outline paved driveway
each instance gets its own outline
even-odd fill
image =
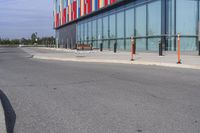
[[[32,59],[29,55],[25,53],[19,48],[0,48],[0,88],[5,94],[9,100],[16,115],[16,119],[14,132],[19,133],[139,133],[200,133],[200,70],[180,69],[148,66],[93,63],[80,63],[70,62],[48,61]]]

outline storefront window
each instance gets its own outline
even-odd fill
[[[131,46],[131,44],[130,37],[133,36],[134,36],[134,8],[130,9],[129,9],[125,11],[125,37],[129,39],[126,39],[126,44],[125,42],[126,46],[125,49],[128,50],[130,50]]]
[[[116,38],[116,15],[114,14],[110,16],[110,26],[109,24],[110,28],[109,30],[110,34],[110,38],[113,38],[111,39]]]
[[[176,34],[174,29],[175,27],[175,18],[174,20],[175,16],[175,1],[173,0],[168,0],[166,4],[167,4],[168,9],[166,10],[168,11],[167,14],[168,14],[167,19],[168,17],[167,25],[168,29],[167,30],[167,34],[170,36],[167,38],[167,42],[166,49],[170,51],[174,51],[175,49],[175,39],[174,37],[170,37]]]
[[[93,20],[92,23],[92,39],[95,40],[96,40],[96,20]]]
[[[151,36],[160,35],[161,33],[161,1],[158,1],[150,3],[148,5],[148,35]],[[160,38],[149,38],[148,41],[148,50],[153,51],[158,51],[159,49],[159,44]]]
[[[84,26],[82,22],[81,27],[81,41],[85,40],[84,39],[84,27],[82,26]]]
[[[197,17],[197,1],[193,0],[175,0],[177,1],[176,6],[177,4],[176,10],[177,8],[176,16],[177,20],[176,18],[177,26],[176,24],[177,29],[177,33],[181,33],[183,35],[196,35]]]
[[[117,38],[124,38],[124,12],[119,12],[121,13],[117,13]]]
[[[153,2],[149,4],[148,5],[148,34],[149,36],[156,35],[160,35],[161,33],[161,1],[155,1],[157,2]]]
[[[182,35],[196,35],[197,23],[197,12],[198,14],[197,7],[197,1],[191,0],[176,0],[177,3],[175,4],[177,5],[176,10],[176,29],[177,27],[176,31]],[[193,40],[196,38],[184,38],[184,41],[182,41],[181,46],[182,48],[180,49],[186,50],[184,51],[196,50],[196,42],[191,40]]]
[[[142,5],[144,6],[136,7],[136,36],[138,37],[142,37],[146,36],[146,5]],[[146,50],[146,39],[136,39],[136,49],[137,51],[141,51]]]
[[[98,27],[98,40],[101,40],[102,38],[102,19],[100,17],[97,22],[98,24],[97,29]]]
[[[88,38],[88,26],[86,21],[84,24],[84,36],[85,44],[87,42]]]
[[[92,34],[92,22],[90,22],[92,21],[88,22],[88,40],[91,40]]]
[[[126,23],[126,37],[129,38],[134,35],[134,9],[128,9],[130,10],[126,10],[125,13],[125,18],[126,20],[125,19]]]
[[[108,16],[107,16],[103,18],[103,39],[107,39],[108,37]]]
[[[98,29],[97,32],[97,38],[98,40],[96,44],[96,48],[99,48],[100,44],[102,41],[102,18],[100,18],[102,17],[98,18],[97,23],[98,24],[97,29]]]
[[[123,50],[124,50],[125,46],[124,41],[125,40],[120,38],[124,38],[124,12],[120,12],[118,13],[117,14],[117,36],[118,40],[119,38],[121,39],[117,41],[117,48]]]
[[[113,39],[111,40],[110,41],[108,47],[108,49],[113,50],[116,36],[116,14],[112,14],[114,15],[110,15],[109,20],[109,29],[110,27],[109,32],[110,39]]]

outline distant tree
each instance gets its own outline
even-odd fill
[[[36,43],[37,36],[37,32],[33,33],[32,32],[31,38],[32,44]]]

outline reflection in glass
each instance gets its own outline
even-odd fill
[[[96,40],[96,20],[93,20],[92,23],[92,39],[95,40]]]
[[[97,22],[98,24],[97,28],[99,29],[97,31],[98,35],[97,33],[98,37],[98,40],[102,39],[102,19],[100,17]]]
[[[145,51],[146,49],[146,39],[136,39],[136,51]]]
[[[85,41],[83,42],[87,43],[88,37],[88,26],[86,21],[84,24],[84,39]]]
[[[82,22],[81,27],[81,40],[84,41],[84,26]]]
[[[148,41],[148,50],[153,51],[158,51],[159,49],[159,43],[161,39],[159,38],[149,38]]]
[[[119,49],[124,50],[125,48],[124,40],[121,39],[122,38],[124,38],[124,12],[121,12],[117,13],[117,38],[120,38],[120,39],[121,40],[117,40],[117,49]]]
[[[99,48],[100,44],[102,41],[102,18],[99,18],[97,21],[98,24],[97,29],[98,29],[97,32],[97,40],[98,38],[97,48]]]
[[[124,46],[124,39],[121,39],[117,40],[117,49],[120,50],[124,50],[125,49]]]
[[[124,38],[124,12],[120,12],[118,13],[117,14],[117,38]]]
[[[196,43],[196,38],[191,38],[187,37],[189,38],[181,38],[181,51],[193,51],[197,50]]]
[[[177,14],[176,13],[177,20],[176,18],[177,23],[176,28],[177,26],[177,33],[181,33],[183,35],[196,35],[196,29],[197,23],[196,25],[197,17],[197,1],[193,0],[176,0],[177,2],[177,8],[176,6],[177,12],[176,10]]]
[[[103,39],[107,39],[108,37],[108,16],[107,16],[103,18]]]
[[[155,1],[157,2],[153,2],[149,4],[148,5],[148,35],[152,36],[153,35],[160,35],[161,33],[161,1]]]
[[[110,16],[110,26],[109,24],[110,28],[110,31],[109,29],[110,34],[110,38],[116,38],[116,18],[115,20],[116,16],[115,18],[116,15],[114,14]]]
[[[109,28],[110,39],[115,39],[116,37],[116,15],[114,14],[110,16],[109,19],[109,27],[110,29]],[[112,49],[113,51],[114,47],[115,40],[110,40],[108,47],[108,49]]]
[[[141,6],[136,8],[136,36],[140,37],[141,36],[146,36],[146,5]]]
[[[129,51],[131,50],[131,39],[126,39],[126,49],[124,50]]]
[[[126,37],[130,37],[134,35],[134,9],[133,8],[125,11],[125,16],[126,18],[125,17],[126,21]]]
[[[177,25],[176,23],[177,30],[176,28],[177,33],[180,33],[182,35],[196,35],[197,23],[197,12],[198,14],[197,7],[197,1],[193,0],[176,0],[177,3],[175,4],[177,5],[176,10],[177,14],[176,15],[177,18],[176,19]],[[196,44],[195,39],[191,38],[183,38],[185,39],[181,39],[181,49],[185,51],[189,50],[196,50]]]
[[[88,22],[88,40],[91,40],[92,38],[91,39],[92,35],[92,22],[90,22],[92,21]]]
[[[137,37],[146,36],[146,5],[142,5],[144,6],[137,7],[136,10],[136,35]],[[142,51],[146,50],[146,39],[136,39],[136,50],[138,51]]]

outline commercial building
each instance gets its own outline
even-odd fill
[[[177,34],[180,33],[181,37],[181,51],[198,51],[199,49],[198,39],[200,12],[200,0],[54,0],[54,26],[56,33],[56,41],[59,47],[71,48],[75,48],[77,44],[92,44],[93,48],[99,48],[101,43],[103,44],[103,49],[113,50],[115,43],[118,50],[130,50],[131,36],[135,36],[136,48],[137,51],[157,51],[161,50],[170,51],[176,51],[177,47]]]

